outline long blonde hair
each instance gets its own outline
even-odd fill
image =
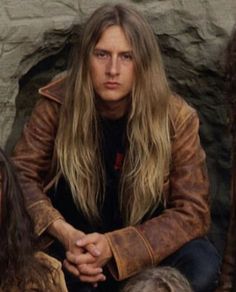
[[[89,61],[94,48],[105,29],[113,25],[119,25],[123,30],[133,49],[135,68],[135,80],[131,94],[131,105],[128,115],[127,130],[127,146],[121,174],[119,192],[119,200],[122,215],[125,225],[134,225],[140,223],[144,215],[151,214],[162,199],[162,195],[165,170],[169,167],[171,150],[170,141],[168,111],[168,103],[170,91],[162,63],[160,53],[154,33],[147,22],[138,12],[131,8],[123,5],[104,5],[95,11],[87,22],[81,33],[79,45],[72,59],[73,63],[67,77],[67,90],[65,100],[62,106],[57,137],[55,146],[59,169],[65,177],[70,186],[75,204],[91,222],[99,220],[100,216],[99,212],[104,200],[106,179],[103,162],[101,156],[101,136],[99,126],[99,114],[96,109],[95,96],[89,72]]]

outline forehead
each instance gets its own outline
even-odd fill
[[[117,25],[113,25],[104,30],[100,38],[95,46],[95,48],[104,49],[104,50],[113,51],[131,51],[132,47],[123,30],[120,26]]]

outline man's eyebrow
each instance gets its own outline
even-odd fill
[[[94,51],[100,51],[104,52],[108,52],[110,51],[102,48],[94,48]]]
[[[109,50],[97,47],[96,48],[95,46],[94,51],[99,51],[107,53],[111,53],[111,51]],[[132,54],[133,52],[133,50],[123,50],[125,51],[120,51],[119,54],[129,53]]]
[[[133,54],[133,51],[131,50],[126,50],[128,51],[123,51],[120,53],[124,53]]]

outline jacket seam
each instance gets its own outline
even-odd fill
[[[39,204],[42,204],[49,201],[45,199],[46,200],[40,200],[31,204],[26,208],[29,209],[30,209]]]
[[[145,238],[142,233],[138,231],[137,228],[133,227],[132,227],[139,236],[143,242],[145,247],[146,247],[146,251],[147,250],[151,260],[151,264],[154,265],[155,261],[155,259],[154,255],[153,250],[150,244]]]

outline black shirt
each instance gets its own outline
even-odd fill
[[[87,219],[83,214],[80,209],[77,208],[73,200],[71,192],[68,184],[64,177],[60,179],[56,189],[50,190],[49,194],[55,208],[58,209],[65,219],[65,220],[76,228],[86,233],[95,232],[102,232],[102,233],[114,230],[122,227],[122,222],[119,205],[118,193],[121,169],[123,161],[125,149],[126,125],[126,117],[123,117],[117,120],[101,119],[101,132],[102,136],[101,155],[104,165],[106,181],[105,192],[105,197],[103,205],[101,208],[101,214],[102,223],[93,224],[89,223]]]

